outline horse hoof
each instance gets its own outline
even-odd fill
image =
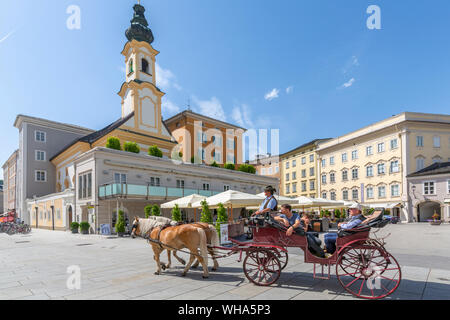
[[[181,260],[181,264],[184,265],[186,265],[186,261],[185,260]]]
[[[203,279],[208,279],[210,277],[208,276],[203,276],[202,275]]]
[[[155,272],[154,275],[160,275],[160,273],[159,272]]]
[[[217,268],[213,268],[210,270],[214,271],[217,271]]]

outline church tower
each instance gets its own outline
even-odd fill
[[[134,12],[130,27],[126,30],[125,34],[128,40],[122,52],[125,58],[126,75],[126,79],[120,90],[119,95],[122,99],[122,118],[129,117],[134,111],[134,116],[129,119],[123,127],[134,132],[155,136],[159,136],[166,139],[171,136],[162,121],[161,108],[161,99],[165,94],[158,89],[156,85],[155,68],[155,57],[160,53],[151,46],[154,40],[153,34],[144,15],[145,9],[142,5],[137,4],[133,6]]]

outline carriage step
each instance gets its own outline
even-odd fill
[[[321,264],[321,272],[319,276],[316,272],[316,268],[317,264],[315,262],[314,264],[313,278],[315,279],[328,280],[332,279],[331,278],[331,265],[327,265],[328,267],[328,275],[325,274],[324,269],[325,265]]]

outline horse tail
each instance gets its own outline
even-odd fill
[[[212,234],[211,239],[211,246],[216,247],[220,246],[220,242],[218,233],[216,227],[215,227],[211,225],[209,227],[211,231]]]
[[[208,264],[208,257],[207,238],[204,230],[200,228],[197,228],[200,238],[200,245],[199,243],[201,255],[203,257],[205,265],[207,266]]]

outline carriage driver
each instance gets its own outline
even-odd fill
[[[258,215],[277,210],[278,203],[274,195],[276,191],[272,186],[269,186],[265,188],[264,192],[266,197],[262,203],[258,211],[255,212],[252,216]]]

